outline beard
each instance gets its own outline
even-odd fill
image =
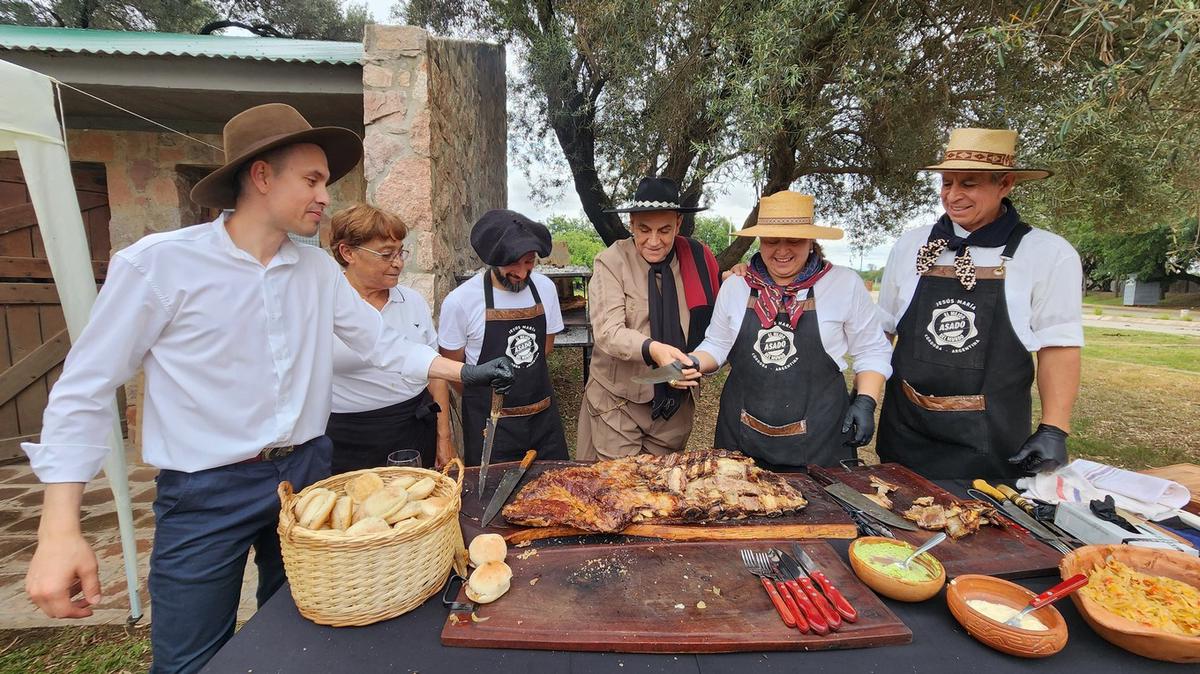
[[[513,280],[506,275],[497,267],[493,266],[491,269],[492,274],[496,281],[505,289],[512,292],[520,292],[528,286],[529,282],[529,277],[518,281]]]

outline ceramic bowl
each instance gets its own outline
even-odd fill
[[[1036,594],[1010,581],[984,575],[966,574],[954,578],[947,587],[947,605],[957,621],[975,638],[989,647],[1014,656],[1036,658],[1052,655],[1062,650],[1068,639],[1068,630],[1064,619],[1054,606],[1044,606],[1030,614],[1048,628],[1047,630],[1028,630],[1010,626],[990,618],[970,608],[966,601],[976,599],[1005,605],[1018,609],[1024,608]]]
[[[1146,658],[1183,663],[1200,663],[1200,637],[1178,635],[1132,621],[1110,612],[1101,605],[1077,592],[1070,596],[1086,622],[1100,637],[1121,648]],[[1109,555],[1139,572],[1167,577],[1200,587],[1200,560],[1182,552],[1125,545],[1094,545],[1077,548],[1060,561],[1060,571],[1064,578],[1080,573],[1088,573],[1093,569],[1104,564]]]
[[[938,593],[946,582],[946,573],[942,564],[927,551],[910,564],[920,565],[929,570],[934,577],[928,580],[914,581],[900,579],[888,575],[866,560],[860,553],[862,546],[871,543],[884,543],[901,546],[907,549],[909,555],[917,548],[903,541],[880,537],[860,537],[852,542],[849,548],[849,557],[852,567],[858,578],[879,594],[892,599],[908,602],[918,602],[927,600]]]

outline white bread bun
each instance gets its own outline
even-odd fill
[[[346,494],[350,496],[354,502],[360,504],[366,501],[366,499],[374,493],[384,488],[384,482],[375,472],[369,472],[358,475],[347,482],[345,488]]]
[[[343,496],[338,498],[331,513],[330,520],[330,525],[334,529],[343,531],[351,526],[352,522],[353,510],[354,504],[350,496]]]
[[[423,512],[422,502],[417,501],[406,503],[403,507],[388,517],[384,518],[388,523],[393,525],[399,522],[420,516]]]
[[[475,602],[483,604],[494,601],[507,592],[510,586],[513,571],[503,562],[495,561],[483,565],[474,570],[468,580],[466,591],[468,598]]]
[[[299,520],[300,526],[310,529],[319,529],[327,522],[337,500],[337,495],[328,489],[318,488],[313,490],[315,495],[308,501]]]
[[[432,478],[424,477],[419,480],[407,488],[408,495],[410,500],[421,500],[431,495],[435,488],[436,484]]]
[[[390,516],[394,516],[404,507],[408,500],[407,492],[403,490],[387,489],[381,489],[368,497],[363,503],[363,508],[367,515],[386,519]]]
[[[432,497],[432,496],[416,502],[422,510],[423,515],[427,517],[433,517],[439,514],[446,508],[449,503],[449,498],[445,497]]]
[[[377,517],[367,517],[352,525],[345,533],[346,536],[354,536],[372,534],[386,532],[391,530],[390,526],[382,519]]]
[[[406,489],[416,483],[420,478],[413,475],[403,475],[392,479],[388,484],[389,487],[395,486],[404,489]]]
[[[472,565],[480,567],[490,562],[504,562],[507,554],[507,544],[502,536],[494,534],[480,534],[473,539],[469,546],[469,554]]]

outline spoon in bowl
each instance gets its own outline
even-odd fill
[[[1026,607],[1003,623],[1014,627],[1019,627],[1022,618],[1035,610],[1059,600],[1088,584],[1088,577],[1084,574],[1078,574],[1065,580],[1033,598]]]
[[[894,562],[903,568],[908,569],[910,563],[916,558],[923,553],[946,540],[948,535],[943,532],[939,532],[915,550],[912,554],[902,561],[898,561]]]

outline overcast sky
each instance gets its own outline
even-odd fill
[[[531,188],[521,166],[517,165],[514,154],[510,153],[508,159],[508,207],[540,220],[556,215],[583,217],[578,197],[569,185],[549,195],[549,203],[534,200]],[[729,179],[713,186],[714,197],[706,213],[726,217],[738,228],[752,208],[757,198],[753,186],[735,179]],[[864,269],[873,264],[879,268],[885,264],[891,242],[862,252],[862,256],[851,250],[848,242],[844,240],[822,243],[827,255],[834,263]],[[566,165],[556,144],[548,144],[554,154],[553,159],[533,167],[534,176],[551,175],[555,171],[566,171]],[[366,0],[367,7],[378,23],[390,23],[389,14],[395,0]],[[519,65],[516,54],[509,50],[507,60],[510,79],[514,77]],[[910,226],[932,223],[932,211],[913,222]],[[818,204],[818,221],[821,210]],[[510,144],[516,139],[510,137]]]

